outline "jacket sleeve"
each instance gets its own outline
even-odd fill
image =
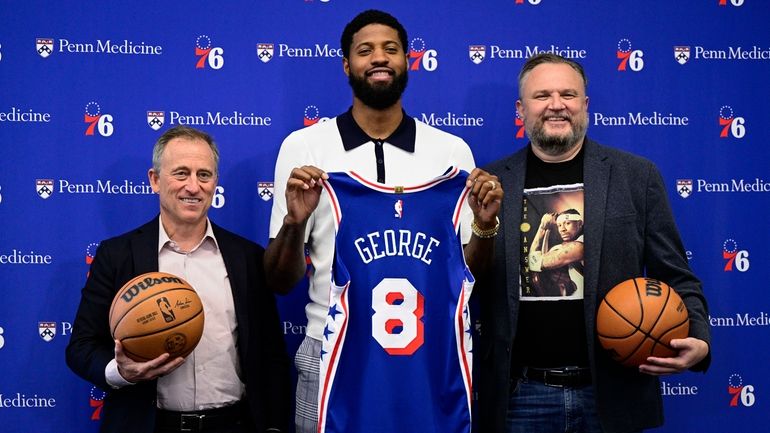
[[[73,329],[69,343],[66,349],[66,362],[70,369],[82,378],[105,390],[111,390],[105,379],[105,368],[109,361],[114,358],[114,343],[110,334],[108,316],[113,297],[117,290],[114,284],[116,273],[116,267],[111,256],[109,247],[103,242],[98,248],[85,285],[81,292],[81,298],[74,322]]]
[[[694,275],[687,262],[685,251],[668,199],[662,177],[656,168],[651,163],[647,184],[645,250],[645,264],[648,276],[664,281],[678,293],[687,307],[690,321],[689,336],[702,340],[711,347],[707,302],[703,294],[701,281]],[[708,356],[691,368],[695,371],[706,371],[712,358],[710,349]]]

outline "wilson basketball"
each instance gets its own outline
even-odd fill
[[[647,357],[652,356],[666,357],[675,355],[676,351],[669,346],[670,339],[687,338],[689,330],[689,321],[687,309],[679,295],[666,283],[650,278],[635,278],[621,282],[610,290],[599,306],[597,317],[597,332],[600,343],[610,354],[612,358],[626,366],[637,366],[645,362]]]
[[[174,275],[161,272],[151,272],[136,277],[125,284],[118,292],[113,300],[110,311],[109,320],[112,337],[120,341],[125,354],[135,361],[149,361],[167,352],[173,357],[189,355],[200,341],[204,324],[204,313],[201,300],[193,288],[184,280]]]

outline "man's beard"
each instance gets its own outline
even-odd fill
[[[580,143],[585,136],[587,129],[587,118],[579,119],[570,116],[569,120],[572,127],[570,132],[565,135],[549,135],[545,133],[544,121],[539,121],[531,128],[526,128],[526,132],[533,144],[537,146],[543,153],[553,156],[561,155],[572,149]]]
[[[353,90],[355,96],[366,105],[377,110],[382,110],[390,107],[399,101],[407,85],[408,75],[406,71],[400,74],[395,73],[393,81],[389,84],[379,84],[373,85],[366,81],[366,76],[360,78],[351,73],[349,74],[348,79],[350,85]]]

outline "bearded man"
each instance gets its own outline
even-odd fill
[[[407,85],[408,53],[407,31],[394,17],[382,11],[368,10],[357,15],[345,28],[341,36],[342,66],[353,92],[353,106],[346,112],[330,120],[293,132],[282,143],[275,167],[275,195],[270,226],[270,243],[266,251],[265,267],[269,284],[276,293],[286,294],[302,280],[307,271],[306,252],[311,266],[308,284],[310,301],[305,308],[308,320],[305,338],[298,350],[295,359],[298,375],[296,402],[296,431],[302,433],[318,433],[319,363],[322,351],[322,341],[330,331],[325,328],[326,319],[333,309],[329,304],[331,266],[335,251],[335,228],[329,200],[322,194],[321,183],[328,178],[326,172],[353,171],[373,184],[407,186],[420,184],[441,175],[450,167],[458,167],[470,174],[466,181],[471,193],[460,213],[460,231],[467,265],[473,273],[483,273],[493,255],[493,238],[499,226],[497,216],[503,194],[496,177],[476,168],[471,151],[462,139],[434,128],[407,115],[402,107],[401,96]],[[373,408],[349,407],[349,418],[357,419]],[[348,431],[380,431],[384,426],[369,425],[363,430],[351,426]],[[404,399],[405,395],[391,395],[385,390],[381,390],[383,400]],[[467,408],[451,408],[453,412],[467,412]],[[401,377],[392,377],[391,381],[402,381]],[[404,415],[393,413],[394,419]]]
[[[528,146],[488,166],[486,170],[499,176],[506,193],[496,245],[491,284],[481,288],[482,349],[479,400],[481,431],[489,433],[559,432],[600,433],[629,433],[659,426],[663,421],[659,376],[691,370],[704,372],[710,361],[708,311],[700,282],[690,269],[667,197],[665,184],[653,162],[587,139],[588,103],[586,74],[579,63],[548,52],[529,57],[519,75],[519,96],[516,107],[530,141]],[[681,296],[690,315],[689,337],[670,341],[677,354],[670,357],[650,357],[635,370],[618,364],[598,343],[595,333],[596,311],[608,291],[621,281],[645,275],[668,283]],[[557,283],[543,278],[558,275]],[[547,248],[555,240],[561,244]]]

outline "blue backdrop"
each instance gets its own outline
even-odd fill
[[[511,153],[527,143],[515,114],[516,76],[525,58],[539,51],[553,51],[584,63],[589,77],[590,136],[602,143],[629,150],[654,160],[662,171],[693,269],[701,277],[710,306],[714,361],[709,373],[672,376],[663,379],[667,422],[662,432],[763,431],[770,420],[767,395],[770,390],[770,295],[767,291],[770,236],[764,222],[770,191],[770,144],[767,78],[770,74],[770,6],[758,0],[644,1],[493,0],[478,2],[279,0],[212,2],[56,2],[0,0],[0,222],[0,429],[7,432],[96,432],[103,393],[72,374],[64,364],[64,351],[91,257],[99,241],[136,227],[158,213],[157,197],[150,192],[146,176],[154,140],[168,127],[182,123],[207,130],[217,139],[222,153],[220,185],[211,215],[219,224],[265,245],[267,239],[274,161],[283,138],[293,130],[334,116],[348,108],[351,98],[338,51],[340,30],[358,12],[369,7],[383,8],[398,17],[410,33],[410,82],[403,101],[409,114],[464,138],[471,146],[479,166]],[[305,294],[301,288],[279,300],[289,349],[293,352],[303,337]]]

